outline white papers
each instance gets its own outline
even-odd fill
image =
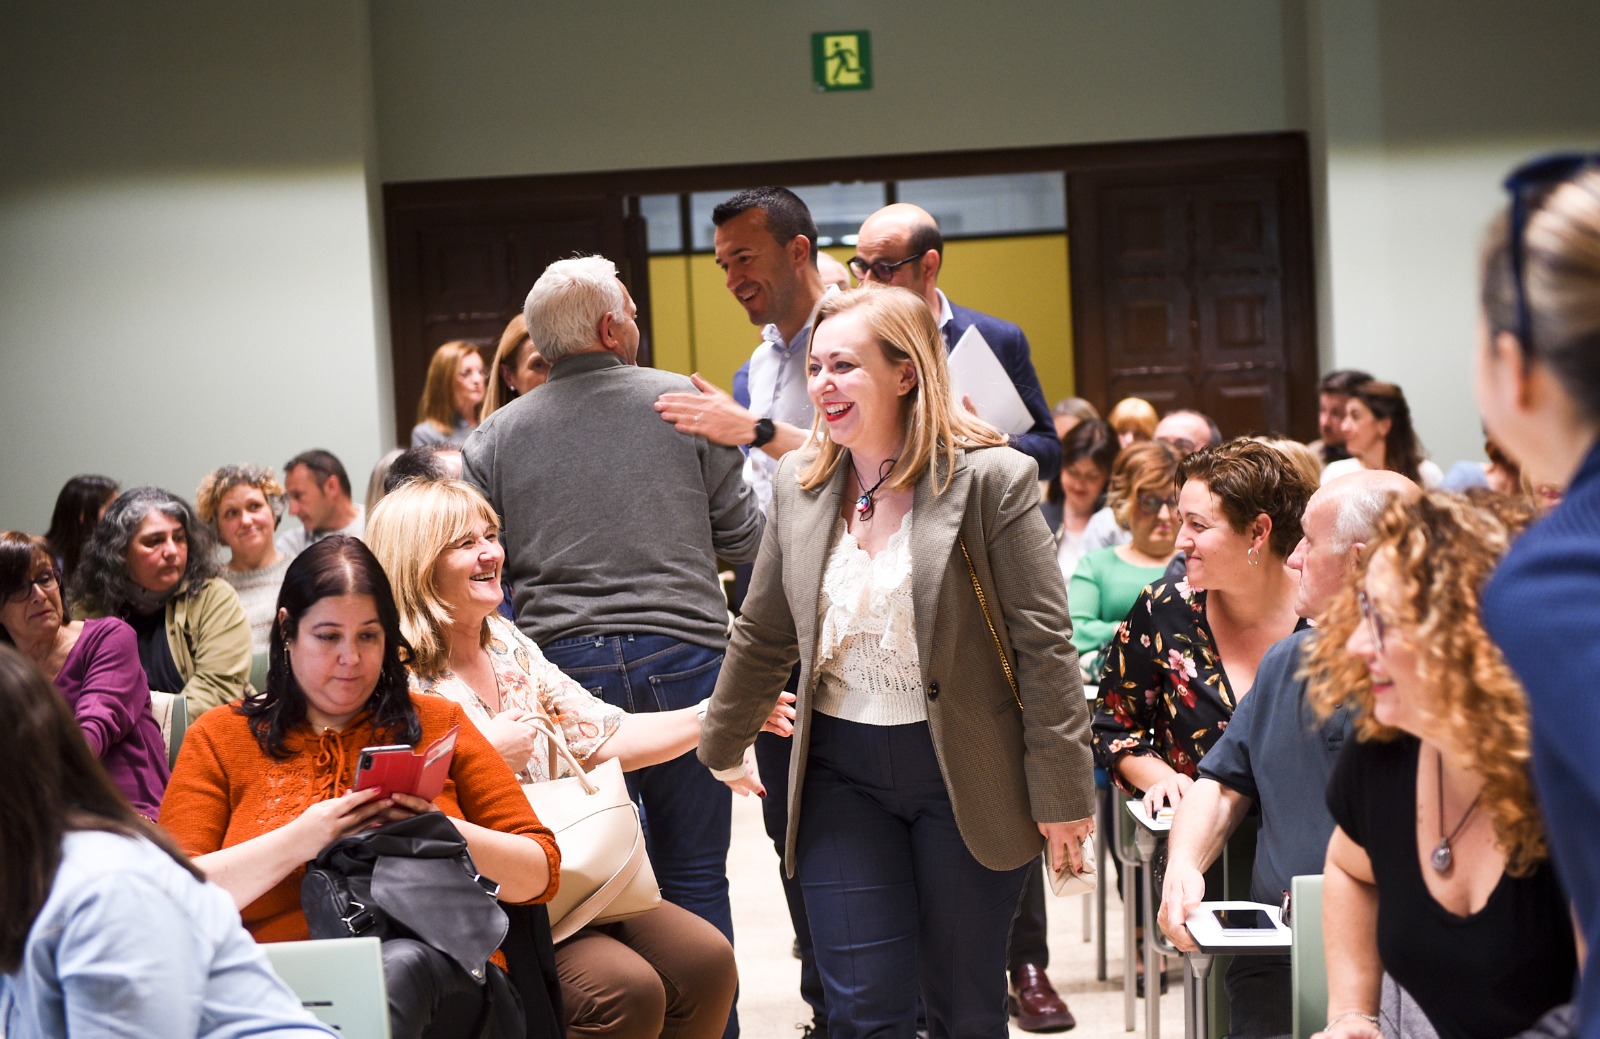
[[[983,420],[1011,435],[1020,435],[1032,427],[1033,419],[1010,377],[975,324],[968,328],[950,352],[948,362],[953,395],[958,403],[964,397],[969,398],[973,408]]]

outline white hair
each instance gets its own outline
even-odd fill
[[[619,317],[626,311],[626,297],[613,262],[599,255],[559,260],[549,265],[533,286],[525,301],[524,316],[530,337],[546,360],[552,363],[599,345],[598,326],[607,313]]]

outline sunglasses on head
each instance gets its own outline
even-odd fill
[[[1525,237],[1528,222],[1554,188],[1590,168],[1600,168],[1600,153],[1566,153],[1546,156],[1531,161],[1513,170],[1502,185],[1511,196],[1508,249],[1513,285],[1515,309],[1515,333],[1525,358],[1532,355],[1530,314],[1525,283],[1526,254]]]

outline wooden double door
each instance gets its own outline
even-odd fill
[[[1305,439],[1315,435],[1317,362],[1315,349],[1309,206],[1303,152],[1273,146],[1253,155],[1176,155],[1161,163],[1116,165],[1069,175],[1074,326],[1079,394],[1110,404],[1128,395],[1148,399],[1158,411],[1192,407],[1213,417],[1226,434],[1277,433]]]

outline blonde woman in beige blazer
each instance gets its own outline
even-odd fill
[[[1038,509],[1036,464],[952,400],[939,331],[925,303],[904,289],[872,288],[831,296],[819,313],[808,360],[808,386],[817,414],[814,444],[787,457],[778,471],[767,530],[703,729],[699,758],[737,792],[766,794],[742,760],[798,660],[801,670],[791,770],[785,864],[803,886],[834,1039],[866,1034],[912,1037],[919,989],[931,1036],[1005,1036],[1006,940],[1026,869],[1048,845],[1053,869],[1080,867],[1082,839],[1093,830],[1094,794],[1085,702],[1051,535]]]

